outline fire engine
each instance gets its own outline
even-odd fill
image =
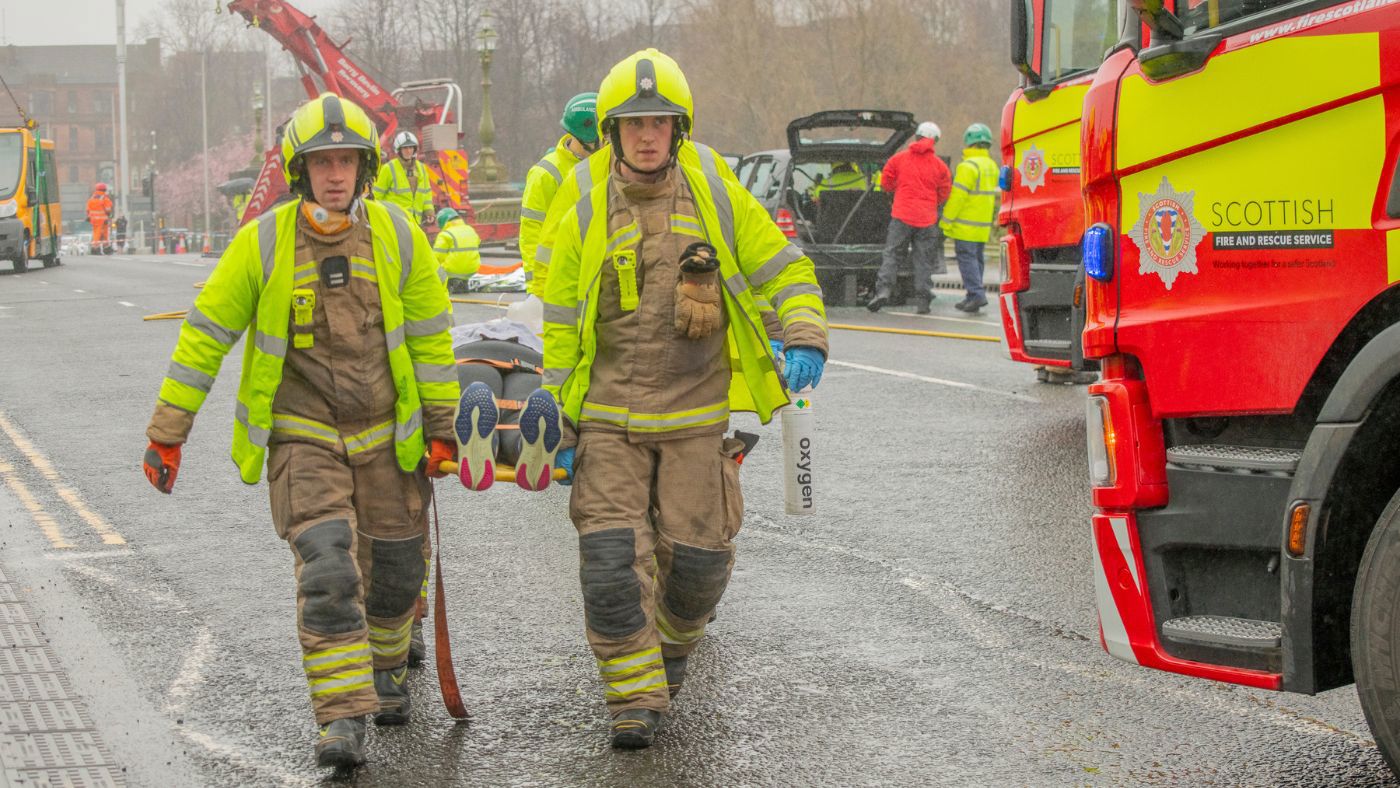
[[[1037,14],[1056,13],[1046,23],[1050,36],[1032,36],[1028,30],[1013,30],[1012,41],[1028,49],[1012,59],[1029,79],[1011,95],[1003,110],[1001,125],[1002,172],[1000,185],[1004,193],[997,222],[1006,229],[1002,242],[1003,272],[999,310],[1010,356],[1015,361],[1038,365],[1037,376],[1041,381],[1090,380],[1095,363],[1084,359],[1078,339],[1083,326],[1072,306],[1083,294],[1083,272],[1080,263],[1080,241],[1084,228],[1080,181],[1080,120],[1085,95],[1106,51],[1118,40],[1116,5],[1108,0],[1038,4]],[[1031,17],[1023,13],[1015,18],[1026,25]],[[1044,62],[1044,72],[1031,66]]]
[[[1162,670],[1275,690],[1314,693],[1353,682],[1381,753],[1394,771],[1400,758],[1400,503],[1400,114],[1400,5],[1391,0],[1313,1],[1129,0],[1135,19],[1098,68],[1082,102],[1081,161],[1084,199],[1082,349],[1104,372],[1087,399],[1095,586],[1103,646],[1115,657]],[[1084,0],[1044,0],[1040,8],[1012,7],[1025,39],[1013,47],[1030,75],[1040,74],[1067,31],[1048,22]]]

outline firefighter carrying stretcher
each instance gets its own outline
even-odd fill
[[[293,552],[302,661],[319,730],[315,750],[321,767],[363,764],[366,716],[383,725],[405,724],[410,718],[407,666],[410,630],[428,556],[426,513],[432,496],[428,476],[444,476],[440,464],[457,456],[452,424],[460,392],[450,336],[452,313],[430,245],[415,221],[391,204],[360,199],[380,160],[378,132],[362,109],[327,92],[299,107],[282,136],[283,173],[296,198],[244,226],[224,253],[184,323],[146,435],[145,473],[156,489],[169,494],[179,471],[181,448],[228,352],[248,328],[231,453],[245,483],[257,484],[267,463],[272,521]]]

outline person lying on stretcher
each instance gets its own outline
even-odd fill
[[[542,354],[516,341],[486,339],[457,345],[454,349],[462,392],[455,424],[458,447],[457,475],[466,488],[477,491],[488,489],[496,480],[513,480],[526,491],[546,490],[553,478],[565,478],[563,470],[555,470],[555,458],[563,435],[556,399],[542,388]]]

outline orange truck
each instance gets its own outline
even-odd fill
[[[29,258],[40,258],[46,268],[59,264],[62,221],[59,199],[58,170],[54,153],[54,141],[40,138],[33,129],[25,127],[0,128],[0,259],[10,259],[16,271],[26,271]]]

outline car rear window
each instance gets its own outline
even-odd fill
[[[826,126],[802,130],[799,142],[803,145],[825,145],[832,144],[869,146],[873,149],[881,148],[891,141],[898,132],[894,129],[869,126]]]

